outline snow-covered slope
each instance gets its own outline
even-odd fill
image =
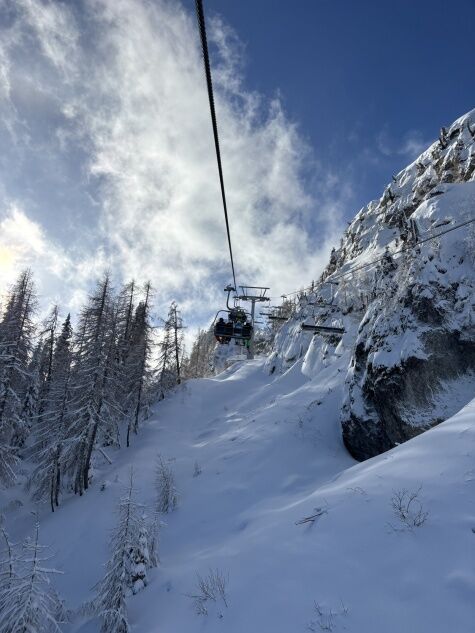
[[[270,371],[284,369],[303,356],[309,374],[318,380],[319,365],[313,360],[346,351],[350,356],[341,418],[345,443],[355,458],[364,459],[382,452],[446,419],[475,396],[475,223],[466,224],[475,217],[475,110],[441,131],[440,139],[392,180],[380,200],[371,202],[359,212],[344,234],[339,249],[332,252],[331,261],[314,288],[303,297],[295,317],[282,328],[269,361]],[[302,322],[344,327],[343,341],[301,331]]]
[[[285,633],[312,630],[400,633],[406,631],[421,633],[472,632],[474,619],[475,571],[473,556],[475,544],[475,401],[446,423],[382,455],[357,465],[343,447],[338,419],[348,354],[333,354],[318,367],[319,381],[305,377],[317,367],[302,368],[300,361],[285,373],[270,376],[260,360],[235,365],[217,378],[191,381],[159,406],[133,448],[112,453],[113,463],[96,472],[95,483],[83,497],[69,498],[55,515],[41,507],[41,542],[51,544],[56,552],[54,565],[66,573],[55,582],[71,609],[92,597],[92,588],[103,574],[109,533],[115,522],[114,508],[133,464],[140,501],[152,506],[155,457],[159,451],[174,470],[180,495],[178,510],[166,516],[161,535],[161,566],[152,573],[148,588],[127,600],[133,631],[144,633],[168,632]],[[211,567],[228,576],[227,607],[221,602],[208,604],[208,615],[196,615],[189,594],[196,592],[196,573],[206,576]],[[405,489],[416,492],[427,518],[422,526],[409,529],[393,514],[392,497]],[[34,520],[30,504],[5,512],[7,528],[17,541],[30,531]],[[68,629],[72,632],[99,633],[100,621],[77,618]],[[21,493],[18,485],[2,501],[3,509]],[[321,513],[315,522],[296,524],[301,518]],[[194,477],[196,461],[203,472]]]

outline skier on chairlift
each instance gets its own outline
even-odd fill
[[[215,336],[218,341],[218,342],[223,343],[228,342],[227,339],[228,328],[227,325],[222,317],[221,317],[216,324],[215,331]]]

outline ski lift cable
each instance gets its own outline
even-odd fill
[[[202,0],[196,0],[196,11],[202,48],[207,87],[214,139],[218,168],[221,192],[225,219],[231,266],[234,284],[234,288],[237,288],[231,238],[223,174],[220,149],[214,99],[210,64],[207,39],[204,12]]]
[[[393,256],[401,254],[411,250],[419,245],[442,236],[450,232],[468,225],[475,222],[475,218],[471,218],[471,219],[453,226],[445,230],[425,238],[419,240],[412,246],[406,246],[390,254]],[[335,283],[340,279],[366,268],[370,267],[384,260],[384,256],[378,258],[349,269],[348,270],[336,275],[332,275],[323,282],[327,284]],[[320,284],[315,283],[307,287],[300,289],[282,295],[280,296],[288,297],[311,290]],[[279,297],[271,297],[271,299],[276,299]]]

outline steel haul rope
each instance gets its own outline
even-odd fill
[[[233,256],[228,215],[223,174],[218,133],[211,74],[210,62],[209,57],[203,6],[202,0],[196,0],[196,11],[201,41],[205,71],[213,131],[221,190],[226,226],[227,235],[231,265],[234,284],[234,288],[236,288],[236,280]]]
[[[428,242],[460,228],[471,224],[475,222],[475,218],[470,218],[470,219],[450,227],[442,231],[418,240],[414,245],[408,245],[391,253],[391,256],[395,256],[412,250],[421,244]],[[351,268],[346,271],[337,274],[333,273],[322,283],[336,283],[338,279],[340,279],[359,271],[375,265],[383,260],[384,256]],[[280,296],[288,297],[295,294],[304,293],[314,288],[318,283],[317,284],[308,286],[308,287],[293,291]],[[272,297],[273,299],[277,299],[279,297]]]

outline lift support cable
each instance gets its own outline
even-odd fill
[[[216,116],[210,65],[204,13],[202,0],[196,0],[196,11],[201,41],[204,64],[207,86],[213,131],[216,153],[221,191],[225,219],[230,258],[231,265],[234,284],[234,288],[237,289],[232,247],[226,199],[223,174]]]
[[[392,257],[412,250],[421,244],[433,240],[446,234],[475,222],[475,218],[471,218],[458,224],[454,225],[443,231],[439,232],[418,240],[413,245],[406,245],[396,251],[390,253]],[[321,284],[338,284],[338,280],[354,273],[372,266],[384,260],[385,256],[382,256],[360,265],[352,267],[345,271],[337,274],[333,273]],[[316,283],[307,287],[287,293],[281,296],[286,298],[293,295],[308,292],[320,284]],[[271,299],[276,299],[279,297],[271,297]]]

